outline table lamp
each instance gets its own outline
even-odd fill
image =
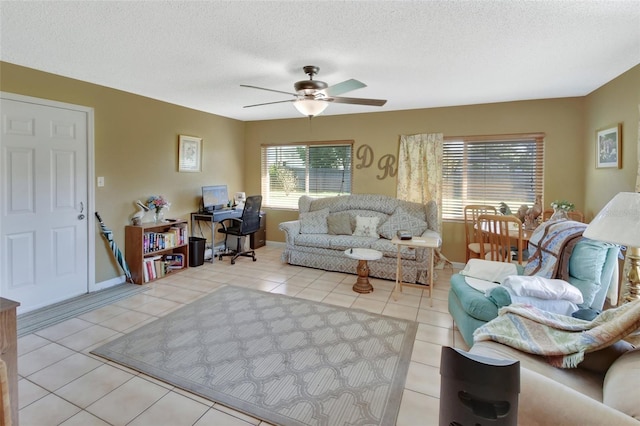
[[[621,192],[616,195],[597,215],[587,227],[583,234],[586,238],[618,244],[627,247],[626,255],[630,262],[630,268],[627,278],[626,289],[623,301],[628,302],[640,298],[640,193],[630,192]]]

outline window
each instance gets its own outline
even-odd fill
[[[464,206],[470,204],[487,204],[499,207],[501,202],[506,203],[514,213],[522,204],[533,205],[537,195],[543,195],[543,177],[544,153],[543,134],[530,134],[528,135],[510,135],[498,136],[445,138],[443,149],[443,204],[442,209],[443,219],[462,219]]]
[[[352,159],[353,141],[304,144],[261,146],[261,170],[263,203],[266,207],[287,208],[297,209],[299,196],[306,195],[318,198],[350,194],[352,177]]]

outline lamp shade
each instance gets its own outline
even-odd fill
[[[584,231],[583,236],[590,239],[613,243],[629,247],[640,247],[640,193],[630,192],[621,192],[616,195],[597,215]]]
[[[299,112],[306,116],[312,117],[317,115],[321,113],[326,109],[328,105],[327,101],[308,99],[299,99],[294,102],[294,105]]]

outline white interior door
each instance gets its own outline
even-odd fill
[[[89,286],[88,267],[89,257],[88,224],[93,222],[88,220],[88,127],[90,121],[85,111],[2,98],[0,106],[2,121],[0,148],[1,179],[0,248],[0,295],[21,303],[20,312],[25,312],[88,292]]]

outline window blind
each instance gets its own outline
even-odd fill
[[[445,138],[443,149],[443,200],[442,213],[444,219],[463,219],[463,206],[470,204],[484,204],[493,205],[499,208],[501,202],[505,203],[515,212],[522,204],[533,205],[537,195],[543,196],[544,147],[544,134],[533,134],[531,135],[515,135]]]
[[[300,196],[307,195],[317,198],[349,194],[351,193],[352,170],[352,151],[353,143],[326,143],[261,146],[261,168],[263,204],[268,207],[276,207],[297,209]]]

